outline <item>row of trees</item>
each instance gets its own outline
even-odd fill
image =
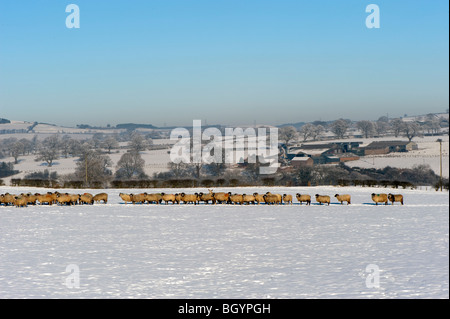
[[[92,138],[83,140],[71,138],[69,135],[60,136],[59,134],[52,135],[42,140],[38,140],[36,134],[31,140],[23,138],[21,139],[12,138],[4,139],[0,144],[0,158],[4,158],[10,156],[14,158],[14,164],[18,164],[19,157],[32,154],[36,155],[35,160],[46,162],[48,167],[52,167],[54,161],[60,158],[78,157],[83,153],[85,148],[101,150],[109,154],[114,150],[120,148],[119,142],[126,141],[127,145],[124,147],[133,152],[140,152],[149,148],[153,143],[152,139],[136,132],[120,135],[118,134],[112,135],[94,134]]]
[[[219,176],[204,176],[197,178],[188,174],[182,174],[175,178],[175,173],[169,174],[157,174],[151,178],[145,177],[130,179],[115,179],[105,165],[105,161],[93,162],[88,156],[86,160],[95,165],[88,172],[88,187],[101,188],[111,187],[122,188],[191,187],[213,187],[262,186],[303,186],[336,185],[345,186],[353,185],[358,186],[407,187],[414,188],[419,185],[428,185],[439,189],[441,181],[428,165],[418,165],[408,169],[388,167],[381,169],[372,169],[350,168],[343,164],[336,166],[323,166],[305,167],[289,170],[270,176],[252,174],[253,167],[247,167],[242,170],[228,170]],[[83,179],[84,170],[81,163],[72,179],[49,172],[30,174],[27,180],[14,180],[15,185],[30,186],[55,187],[59,186],[79,188],[86,187],[86,183]],[[446,179],[442,181],[444,188],[449,189],[449,180]]]
[[[390,120],[385,116],[381,117],[376,121],[371,121],[365,120],[359,121],[354,124],[349,120],[339,119],[331,123],[320,122],[318,121],[302,125],[298,130],[293,126],[286,126],[279,129],[279,139],[289,144],[300,139],[304,142],[308,140],[316,141],[320,138],[328,131],[332,133],[337,139],[344,139],[352,128],[359,130],[365,138],[392,135],[396,137],[401,136],[407,137],[410,142],[413,138],[421,136],[425,133],[432,134],[436,134],[440,132],[441,128],[448,127],[448,122],[442,119],[436,118],[433,114],[429,114],[421,121],[405,121],[402,119],[394,119]]]
[[[96,133],[91,139],[74,139],[67,135],[62,136],[55,134],[40,140],[35,135],[32,140],[11,138],[3,140],[0,145],[0,157],[10,156],[14,158],[14,164],[18,164],[20,156],[35,154],[35,161],[45,162],[50,169],[59,158],[74,158],[76,165],[75,173],[66,175],[55,175],[29,174],[26,179],[35,180],[58,179],[62,181],[78,181],[87,186],[100,182],[106,186],[112,179],[143,179],[148,178],[144,172],[144,161],[139,153],[146,150],[152,145],[152,139],[137,132],[129,132],[127,134],[111,136]],[[113,149],[124,148],[128,151],[122,155],[113,173],[112,161],[109,156]],[[13,167],[13,163],[2,162],[0,177],[10,176],[18,173]],[[119,141],[123,143],[121,147]]]

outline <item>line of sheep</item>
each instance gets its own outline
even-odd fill
[[[293,204],[293,196],[285,194],[273,194],[269,192],[263,195],[256,193],[250,195],[244,194],[234,194],[230,192],[220,192],[216,193],[211,190],[207,193],[202,192],[193,194],[179,193],[174,194],[158,193],[152,193],[128,194],[122,193],[118,194],[125,203],[142,204],[146,203],[151,204],[171,203],[174,204],[192,204],[196,205],[201,203],[210,204],[237,204],[241,205],[258,204],[262,203],[271,205],[284,204]],[[384,202],[387,206],[388,201],[394,202],[400,202],[403,206],[403,195],[385,194],[372,194],[372,199],[377,205]],[[311,196],[306,194],[301,194],[297,193],[295,196],[300,205],[305,202],[307,206],[311,204]],[[330,205],[331,200],[330,196],[315,194],[316,201],[319,205],[326,204]],[[351,196],[347,194],[336,194],[335,196],[338,202],[343,203],[351,204]]]
[[[207,194],[202,192],[193,194],[179,193],[173,194],[159,193],[147,194],[149,193],[131,194],[119,193],[120,197],[125,203],[142,204],[146,203],[153,204],[169,203],[176,204],[192,204],[196,205],[200,203],[210,204],[237,204],[241,205],[258,204],[266,204],[270,205],[289,204],[293,204],[293,196],[285,194],[273,194],[269,192],[262,194],[254,193],[250,195],[244,194],[233,194],[230,192],[214,192],[209,189]],[[45,194],[34,194],[30,193],[17,195],[8,193],[4,194],[0,194],[0,206],[8,206],[25,207],[29,205],[51,205],[55,204],[68,206],[73,205],[93,204],[102,202],[106,204],[108,201],[108,193],[102,193],[94,195],[89,193],[79,194],[74,194],[54,192],[48,192]],[[397,194],[371,194],[372,199],[375,204],[383,203],[387,206],[390,201],[393,206],[396,201],[403,205],[403,195]],[[315,194],[315,200],[320,205],[326,204],[330,206],[331,200],[331,196]],[[295,196],[300,205],[304,203],[311,206],[311,196],[306,194],[301,194],[297,193]],[[345,201],[347,205],[351,204],[351,196],[347,194],[337,194],[334,196],[342,205]]]
[[[94,202],[102,202],[106,204],[108,200],[108,194],[104,193],[93,195],[89,193],[79,194],[74,194],[54,192],[47,192],[46,194],[34,193],[36,194],[29,193],[25,194],[23,193],[18,195],[6,193],[7,194],[0,194],[0,205],[7,206],[26,207],[29,205],[51,205],[55,204],[64,205],[73,205],[94,204]]]

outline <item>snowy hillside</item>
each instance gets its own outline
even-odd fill
[[[442,148],[443,162],[442,173],[444,178],[449,178],[449,136],[445,135],[435,136],[416,137],[412,140],[417,143],[418,149],[404,153],[397,152],[383,155],[362,156],[359,160],[346,162],[349,167],[374,168],[381,169],[387,166],[399,168],[411,168],[417,165],[427,164],[438,176],[440,172],[440,152],[438,138],[443,139]],[[37,154],[28,154],[18,156],[18,163],[14,165],[14,169],[20,171],[16,175],[3,178],[5,185],[10,185],[13,178],[23,178],[28,174],[47,170],[51,173],[55,172],[61,176],[75,172],[77,157],[67,158],[61,157],[55,161],[52,167],[48,167],[44,161],[35,161]],[[121,130],[105,130],[66,128],[48,124],[38,124],[28,133],[0,134],[0,141],[10,138],[21,139],[32,139],[35,135],[40,141],[54,134],[66,135],[73,139],[91,139],[94,133],[99,132],[107,135]],[[168,152],[171,148],[156,150],[149,150],[140,153],[145,162],[144,173],[151,177],[156,173],[165,172],[169,170],[170,157]],[[332,142],[361,142],[362,147],[366,146],[375,141],[387,141],[398,140],[405,141],[405,137],[386,136],[378,138],[357,138],[333,139]],[[121,149],[113,149],[112,154],[108,154],[111,160],[111,170],[115,172],[120,158],[127,150],[127,142],[121,142]],[[2,124],[0,129],[21,131],[31,127],[32,123],[20,121],[13,121],[7,124]],[[154,139],[153,144],[158,145],[169,145],[175,142],[168,139]],[[6,157],[2,158],[0,162],[13,163],[14,159],[9,152],[5,151]],[[325,143],[324,141],[308,142],[309,145]]]
[[[384,155],[367,156],[361,157],[361,159],[356,161],[352,161],[345,163],[350,167],[373,168],[382,168],[389,166],[399,168],[411,168],[416,165],[421,165],[425,164],[429,165],[438,176],[440,173],[440,144],[436,140],[440,137],[443,141],[442,145],[443,167],[443,178],[449,178],[449,135],[445,136],[430,136],[414,139],[418,146],[418,150],[413,150],[406,153],[400,153],[396,152]],[[366,145],[373,141],[373,139],[359,139]],[[406,140],[403,138],[390,138],[376,139],[379,140]]]
[[[258,206],[207,205],[125,205],[117,194],[132,190],[106,190],[110,199],[108,205],[62,207],[58,206],[39,206],[24,208],[0,207],[0,298],[322,298],[449,298],[449,194],[427,190],[400,190],[405,197],[405,205],[374,206],[370,197],[371,192],[390,192],[390,189],[313,187],[309,188],[264,188],[214,189],[244,193],[261,192],[324,194],[347,193],[352,194],[352,205],[339,205],[333,196],[331,206],[306,205]],[[43,189],[0,187],[0,193],[48,191]],[[104,190],[86,190],[95,194]]]

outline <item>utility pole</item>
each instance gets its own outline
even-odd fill
[[[439,139],[436,141],[440,143],[440,189],[442,193],[443,190],[443,186],[442,169],[442,144],[443,140],[441,139]]]
[[[88,185],[88,168],[87,153],[85,155],[85,178],[86,188]]]

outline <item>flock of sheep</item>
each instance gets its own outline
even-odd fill
[[[166,204],[170,203],[175,204],[198,204],[202,202],[206,204],[224,204],[259,204],[263,203],[271,205],[278,204],[293,204],[293,196],[285,194],[273,194],[268,191],[265,195],[254,193],[249,195],[245,194],[236,194],[221,192],[216,193],[211,190],[207,193],[202,192],[193,194],[179,193],[173,194],[159,193],[147,194],[149,193],[131,194],[120,193],[119,195],[125,203],[142,204],[146,203],[153,204],[159,204],[163,202]],[[372,199],[376,204],[383,203],[388,204],[388,201],[394,202],[400,202],[403,206],[403,195],[385,194],[372,194]],[[297,193],[295,196],[300,205],[305,202],[307,206],[311,204],[311,196],[306,194],[301,194]],[[330,205],[331,200],[330,196],[315,194],[316,201],[319,205],[326,204]],[[348,194],[336,194],[335,196],[338,202],[343,203],[351,204],[351,196]]]
[[[54,204],[65,205],[73,205],[94,204],[94,202],[102,202],[106,204],[108,200],[108,194],[104,193],[93,195],[89,193],[79,194],[74,194],[54,192],[48,192],[44,194],[36,193],[35,194],[29,193],[25,194],[23,193],[18,195],[6,193],[0,195],[0,205],[8,206],[25,207],[29,205],[44,204],[50,205]]]
[[[179,193],[173,194],[159,193],[147,194],[149,193],[131,194],[120,193],[119,195],[125,203],[142,204],[146,203],[153,204],[169,203],[176,204],[192,204],[196,205],[200,203],[210,204],[259,204],[263,203],[268,205],[289,204],[293,204],[293,196],[285,194],[275,194],[268,192],[263,195],[256,193],[250,195],[244,194],[233,194],[230,192],[214,192],[209,189],[207,194],[202,192],[193,194]],[[100,203],[102,202],[106,204],[108,201],[108,194],[104,193],[93,195],[89,193],[79,194],[74,194],[54,192],[48,192],[45,194],[34,194],[30,193],[17,195],[8,193],[4,194],[0,194],[0,206],[7,206],[26,207],[29,205],[45,204],[50,205],[54,204],[63,205],[78,205]],[[393,206],[396,201],[403,205],[403,195],[385,194],[377,194],[373,193],[371,196],[374,204],[383,203],[388,206],[389,200]],[[300,205],[305,202],[307,206],[311,204],[311,196],[306,194],[301,194],[297,193],[295,196]],[[331,200],[330,196],[315,194],[315,200],[320,205],[325,204],[330,205]],[[335,194],[337,202],[351,204],[351,196],[347,194]]]

